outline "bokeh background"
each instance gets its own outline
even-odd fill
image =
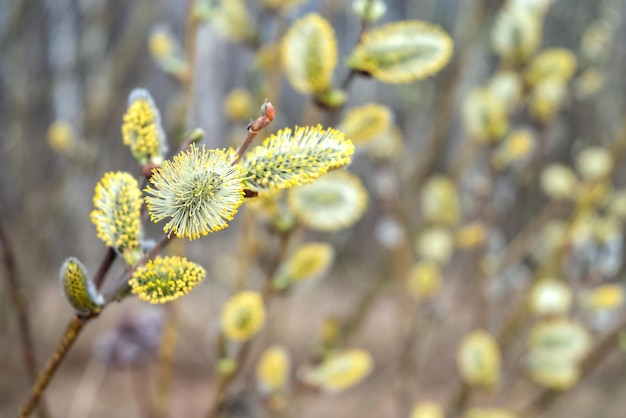
[[[276,66],[276,74],[254,73],[255,47],[228,39],[215,21],[198,25],[196,69],[190,106],[180,82],[162,70],[149,53],[149,36],[156,24],[166,23],[181,42],[185,39],[188,4],[182,0],[1,0],[0,9],[0,218],[14,257],[32,323],[36,353],[41,365],[54,349],[71,312],[58,286],[58,269],[66,257],[77,256],[94,272],[105,250],[89,218],[94,187],[105,171],[123,170],[139,175],[139,168],[122,142],[120,129],[129,91],[140,86],[150,91],[163,116],[165,128],[172,145],[180,141],[185,131],[200,126],[206,133],[204,141],[210,148],[232,145],[245,136],[245,123],[228,120],[223,101],[232,88],[248,88],[255,100],[255,110],[266,96],[275,104],[277,117],[265,135],[286,126],[328,122],[327,115],[311,103],[310,97],[295,92]],[[347,108],[372,101],[389,106],[402,133],[404,150],[400,158],[382,168],[360,152],[351,167],[371,193],[367,212],[355,228],[331,234],[303,232],[302,238],[330,241],[338,251],[336,264],[322,284],[273,303],[264,332],[251,358],[272,341],[288,344],[295,362],[307,362],[327,317],[349,318],[367,301],[357,329],[350,337],[350,345],[365,348],[375,357],[375,371],[359,387],[332,398],[304,392],[287,415],[297,417],[384,417],[409,416],[409,407],[421,398],[444,402],[459,384],[454,358],[461,336],[472,328],[476,305],[473,281],[478,268],[475,254],[456,253],[445,269],[445,285],[440,297],[419,314],[430,332],[416,339],[412,367],[398,365],[403,331],[398,325],[398,296],[406,292],[395,280],[394,257],[407,257],[389,250],[390,211],[386,206],[390,186],[397,205],[391,212],[405,218],[404,240],[412,241],[422,226],[418,198],[425,179],[436,173],[453,173],[465,154],[468,137],[462,118],[463,101],[471,89],[486,82],[498,65],[490,40],[495,15],[505,2],[498,0],[389,0],[382,22],[417,18],[441,25],[455,40],[454,56],[444,70],[428,80],[393,87],[361,76],[351,84]],[[603,82],[596,94],[579,95],[573,83],[560,115],[541,135],[542,161],[533,160],[522,175],[508,173],[498,177],[488,201],[494,220],[489,242],[495,253],[536,216],[548,201],[537,185],[537,171],[549,160],[571,165],[579,151],[591,145],[609,146],[620,134],[626,112],[626,1],[554,0],[545,21],[543,44],[578,50],[585,27],[599,20],[611,20],[614,30],[606,60],[599,69]],[[228,229],[174,249],[203,264],[209,272],[206,283],[179,302],[177,338],[169,416],[203,416],[215,384],[217,360],[213,346],[221,306],[231,292],[231,284],[240,267],[239,250],[244,240],[242,212]],[[163,309],[149,307],[134,299],[109,308],[85,332],[53,380],[46,396],[51,416],[88,417],[140,416],[142,393],[153,390],[151,361],[132,367],[105,366],[102,357],[107,335],[129,322],[146,321],[143,326],[157,335]],[[605,359],[592,375],[541,415],[548,417],[622,417],[624,408],[626,357],[618,351]],[[308,0],[277,15],[254,1],[246,2],[261,44],[277,38],[293,20],[311,11],[319,12],[333,24],[341,56],[346,56],[357,41],[360,25],[347,0]],[[3,279],[0,289],[0,416],[13,416],[30,388],[20,355],[17,325],[9,291]],[[524,260],[497,280],[499,298],[491,315],[497,324],[528,277]],[[486,182],[479,157],[457,175],[458,186],[470,206]],[[48,142],[50,125],[61,120],[71,127],[75,143],[72,153],[59,151]],[[234,386],[234,393],[244,393],[255,385],[249,373]],[[621,246],[617,255],[619,268],[606,280],[623,283]],[[619,164],[614,173],[615,186],[623,186],[626,174]],[[247,271],[253,286],[262,266],[254,263]],[[334,79],[343,80],[348,71],[341,58]],[[277,244],[276,239],[259,227],[268,249]],[[268,416],[251,396],[253,416]],[[478,405],[491,395],[479,394],[474,400]],[[492,401],[505,405],[506,394]],[[0,278],[9,274],[2,265]]]

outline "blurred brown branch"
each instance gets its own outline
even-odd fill
[[[7,235],[2,222],[0,222],[0,246],[2,249],[2,256],[5,266],[7,282],[16,315],[22,356],[28,377],[29,384],[34,384],[37,379],[37,374],[38,368],[35,349],[33,340],[31,323],[28,308],[28,304],[26,295],[26,291],[21,284],[18,271],[17,262],[14,255]],[[47,404],[43,398],[39,406],[40,417],[44,418],[49,416]]]

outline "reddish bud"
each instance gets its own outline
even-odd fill
[[[269,122],[273,121],[275,114],[275,110],[272,104],[266,99],[261,109],[262,115],[266,117],[267,118]]]

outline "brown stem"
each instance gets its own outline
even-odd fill
[[[354,69],[350,69],[344,80],[341,84],[341,89],[347,92],[347,90],[359,71]],[[358,37],[355,46],[357,46],[362,40],[364,35],[369,29],[371,22],[365,19],[360,19],[360,29]],[[373,4],[373,0],[367,0],[365,7],[365,15],[369,15],[371,8]]]
[[[100,289],[105,279],[106,275],[113,263],[117,255],[116,251],[113,248],[109,247],[93,279],[93,282],[97,289]]]
[[[6,271],[6,275],[8,287],[16,314],[23,359],[29,380],[29,384],[34,384],[37,379],[37,371],[38,369],[32,334],[31,324],[28,309],[25,290],[21,285],[16,260],[11,247],[2,223],[0,221],[0,244],[2,248],[2,255]],[[41,400],[39,413],[41,417],[44,418],[49,416],[47,405]]]
[[[26,417],[30,415],[39,402],[42,394],[46,388],[57,369],[76,340],[83,328],[89,321],[98,316],[92,316],[83,318],[75,317],[70,320],[60,344],[54,354],[52,355],[44,369],[39,375],[31,390],[31,395],[21,410],[19,417]],[[113,300],[127,284],[133,271],[138,267],[144,264],[165,248],[173,238],[164,236],[155,246],[152,250],[143,257],[136,265],[129,269],[123,274],[114,287],[114,290],[105,298],[106,303],[103,309]]]
[[[455,417],[459,415],[459,413],[463,411],[466,405],[470,399],[471,392],[471,388],[465,383],[461,383],[452,396],[446,408],[446,417]]]
[[[20,411],[19,417],[24,418],[29,416],[38,404],[43,393],[57,369],[78,337],[85,324],[90,319],[84,319],[77,317],[73,317],[68,324],[59,346],[46,365],[32,389],[29,398]]]
[[[492,277],[501,274],[506,268],[520,260],[526,252],[530,241],[535,238],[537,233],[562,207],[558,204],[548,203],[538,215],[519,231],[507,247]],[[514,306],[510,311],[501,328],[497,335],[498,344],[502,353],[505,353],[508,349],[527,314],[527,300],[524,295]],[[469,389],[464,383],[460,382],[454,392],[449,403],[448,411],[452,414],[459,413],[469,399],[468,395]]]
[[[287,232],[281,232],[279,236],[280,239],[278,249],[276,254],[267,270],[267,279],[263,291],[263,296],[264,300],[269,300],[274,293],[273,280],[275,275],[284,259],[286,258],[290,243],[295,232],[293,229]]]
[[[536,239],[539,232],[550,220],[554,219],[556,215],[561,213],[564,208],[559,202],[552,200],[525,226],[521,229],[508,245],[503,254],[493,275],[499,275],[507,268],[519,261],[527,253],[529,243],[534,239]]]
[[[217,418],[221,406],[224,402],[227,396],[227,391],[231,384],[243,369],[249,356],[254,339],[250,339],[241,346],[235,360],[235,368],[231,373],[220,376],[215,394],[207,412],[206,418]],[[282,261],[286,256],[289,245],[290,239],[293,235],[293,230],[288,233],[282,233],[280,236],[280,241],[276,256],[267,271],[266,285],[263,291],[263,298],[267,307],[272,298],[276,295],[271,285],[272,280]]]
[[[252,260],[256,260],[256,249],[258,245],[256,234],[258,233],[255,228],[256,222],[256,217],[254,211],[245,208],[240,216],[243,217],[242,221],[242,226],[240,234],[238,238],[238,244],[239,252],[238,256],[240,260],[250,260],[250,262],[244,262],[238,263],[238,268],[233,283],[233,289],[238,292],[245,289],[252,265]]]
[[[274,120],[274,106],[266,99],[261,108],[261,116],[250,123],[247,127],[247,134],[242,143],[237,150],[235,159],[232,161],[232,165],[238,164],[256,136]]]
[[[230,373],[222,376],[219,380],[217,389],[206,415],[206,418],[217,418],[220,409],[227,397],[227,391],[231,384],[243,369],[251,349],[253,340],[249,340],[244,342],[239,351],[235,362],[235,369]]]

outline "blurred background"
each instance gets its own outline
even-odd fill
[[[460,386],[455,357],[462,336],[475,327],[485,262],[500,265],[505,250],[521,230],[530,231],[521,254],[500,271],[494,270],[487,291],[493,300],[484,327],[496,331],[542,261],[531,251],[542,246],[544,220],[536,228],[526,229],[552,200],[539,187],[539,172],[551,162],[574,166],[580,151],[592,146],[608,147],[614,158],[611,188],[625,187],[626,173],[620,164],[626,109],[626,1],[552,0],[544,20],[541,47],[569,48],[578,58],[578,67],[556,116],[540,123],[523,111],[511,116],[511,124],[533,132],[533,154],[518,165],[494,173],[481,145],[473,146],[464,117],[464,103],[472,90],[487,83],[502,64],[492,45],[493,27],[504,0],[387,0],[387,12],[376,25],[414,18],[440,25],[454,40],[454,52],[448,65],[434,77],[408,84],[385,84],[367,77],[356,77],[351,84],[345,110],[372,101],[389,107],[400,137],[399,151],[381,157],[370,150],[359,150],[350,169],[360,177],[370,195],[366,214],[354,227],[334,233],[300,231],[299,240],[329,241],[337,251],[335,264],[322,284],[280,299],[270,306],[266,328],[251,352],[250,371],[263,348],[276,341],[288,345],[295,364],[308,363],[328,321],[357,322],[345,344],[367,349],[375,359],[372,373],[362,384],[334,397],[306,391],[281,415],[265,410],[253,393],[253,372],[245,373],[232,387],[243,405],[229,416],[345,416],[408,417],[414,403],[427,399],[445,404]],[[360,23],[348,0],[305,0],[291,7],[274,7],[270,1],[245,1],[248,19],[231,20],[225,15],[196,23],[194,80],[183,81],[151,52],[151,36],[164,25],[183,50],[189,43],[189,2],[181,0],[0,0],[0,220],[27,303],[39,366],[54,350],[72,312],[59,287],[58,271],[65,258],[76,255],[94,273],[106,249],[90,220],[94,187],[105,172],[123,170],[139,176],[141,170],[121,140],[121,126],[130,91],[137,86],[148,89],[160,111],[172,150],[188,130],[202,127],[208,147],[234,146],[244,138],[248,118],[255,118],[266,96],[274,104],[277,116],[262,138],[283,127],[332,122],[332,116],[313,104],[310,96],[296,92],[281,71],[278,55],[270,49],[294,20],[314,11],[324,16],[334,27],[340,56],[334,76],[336,86],[348,75],[345,59],[359,39]],[[87,328],[45,393],[50,417],[146,416],[142,404],[153,385],[153,360],[159,348],[111,361],[112,334],[145,330],[149,335],[137,337],[158,343],[164,314],[163,307],[150,307],[134,298],[112,306]],[[204,284],[177,303],[177,337],[168,416],[204,416],[215,386],[218,362],[214,347],[220,312],[242,263],[239,250],[251,232],[240,212],[229,229],[173,249],[204,265],[209,274]],[[420,254],[419,237],[430,225],[421,202],[424,186],[435,173],[451,177],[459,195],[462,223],[479,220],[489,224],[484,247],[455,251],[445,263],[443,288],[437,297],[407,311],[402,276]],[[540,415],[547,417],[622,417],[624,411],[626,356],[616,349],[579,385]],[[0,269],[0,416],[12,416],[25,399],[30,386],[22,361],[16,319],[4,264]],[[474,393],[468,404],[504,406],[521,403],[537,391],[522,370],[523,347],[506,360],[507,376],[520,376],[499,393]],[[622,227],[620,222],[608,272],[582,256],[567,262],[585,264],[575,292],[610,282],[623,285]],[[255,224],[260,262],[250,263],[246,274],[251,287],[261,279],[264,253],[279,243],[261,224]],[[591,64],[581,48],[584,33],[594,23],[611,34],[599,41],[603,60]],[[249,95],[243,118],[234,117],[225,100],[233,89],[244,89]],[[592,320],[594,341],[615,324],[624,307]],[[404,345],[406,329],[397,322],[416,314],[411,343]],[[568,209],[558,204],[551,218],[567,217]],[[160,228],[151,225],[147,235],[157,239]],[[125,268],[118,260],[112,274],[119,274]],[[261,52],[271,64],[259,64]],[[517,345],[524,346],[523,327]],[[410,366],[397,360],[408,357]]]

